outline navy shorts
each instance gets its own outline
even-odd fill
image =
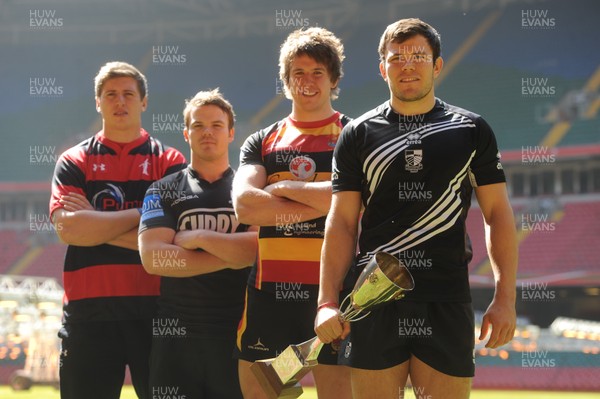
[[[412,354],[436,370],[448,375],[460,377],[473,377],[475,368],[474,359],[474,318],[471,303],[419,302],[400,300],[376,309],[364,319],[351,323],[351,332],[347,340],[342,356],[348,358],[350,367],[362,369],[379,370],[395,366],[409,360]]]
[[[292,344],[299,344],[316,336],[314,329],[314,321],[316,316],[317,306],[316,300],[298,301],[279,301],[275,294],[260,290],[248,285],[244,312],[238,329],[236,358],[252,362],[259,360],[273,358],[281,354],[283,350]],[[324,345],[319,354],[318,364],[338,365],[338,352],[330,345]]]

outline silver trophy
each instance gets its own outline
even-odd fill
[[[414,281],[409,271],[400,260],[385,252],[377,252],[371,259],[360,275],[351,293],[345,297],[340,306],[342,321],[352,322],[366,317],[374,307],[403,297],[406,291],[411,291],[414,287]],[[319,353],[324,344],[316,337],[297,345],[290,345],[279,355],[275,358],[256,361],[251,367],[263,390],[269,398],[296,398],[302,394],[302,388],[298,383],[316,364]]]

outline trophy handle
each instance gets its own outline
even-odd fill
[[[352,306],[352,293],[349,293],[343,300],[340,305],[340,309],[342,309],[341,321],[355,321],[360,320],[369,315],[370,311],[367,312],[359,317],[359,315],[363,312],[364,308],[357,309]]]

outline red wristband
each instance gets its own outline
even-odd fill
[[[318,304],[317,311],[327,307],[329,308],[333,308],[338,309],[339,305],[335,302],[326,302],[319,305]]]

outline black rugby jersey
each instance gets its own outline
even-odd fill
[[[344,129],[334,152],[332,184],[333,192],[348,191],[360,191],[365,209],[362,217],[356,266],[361,270],[376,251],[385,251],[402,259],[413,275],[416,287],[405,299],[432,301],[470,301],[467,265],[473,255],[465,223],[471,200],[473,187],[505,181],[495,138],[490,126],[478,115],[436,99],[435,107],[423,115],[401,116],[392,109],[389,101],[357,118]]]
[[[164,145],[142,129],[140,137],[130,143],[120,144],[107,139],[102,131],[64,152],[57,162],[54,173],[50,203],[50,215],[62,206],[59,202],[61,196],[73,192],[84,195],[97,211],[115,211],[141,207],[145,192],[151,183],[186,166],[185,159],[178,150]],[[64,322],[122,320],[154,317],[156,309],[156,297],[159,292],[159,278],[145,273],[138,251],[105,244],[96,246],[84,247],[69,245],[65,257],[63,277],[65,293],[63,302]]]
[[[231,199],[231,190],[234,173],[233,169],[228,169],[220,179],[212,183],[203,180],[189,165],[186,169],[154,183],[148,190],[145,197],[139,231],[159,227],[166,227],[176,231],[204,229],[225,233],[247,232],[248,226],[237,222]],[[162,317],[178,321],[178,327],[186,326],[186,334],[199,336],[209,334],[232,333],[237,326],[243,309],[245,288],[247,283],[249,268],[238,270],[226,269],[206,274],[183,278],[161,277],[158,315]],[[172,263],[160,267],[179,267],[176,257],[167,253],[157,257],[163,259],[173,258]]]

